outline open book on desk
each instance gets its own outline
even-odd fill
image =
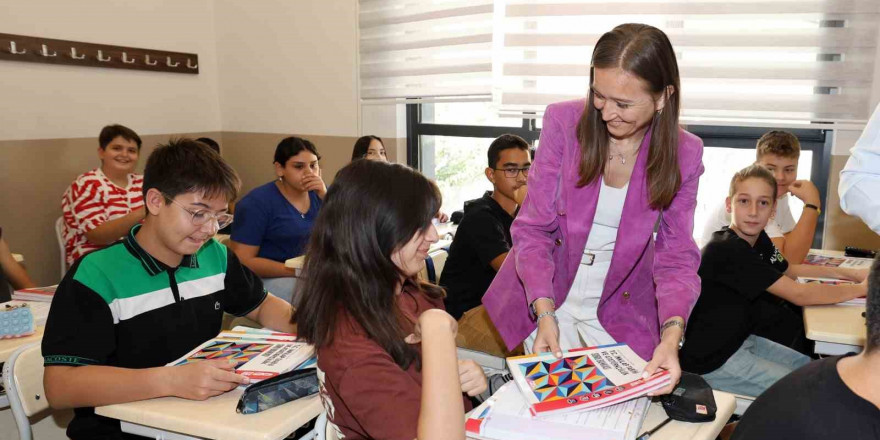
[[[573,412],[537,417],[533,417],[520,391],[513,382],[508,382],[496,391],[494,395],[472,411],[466,422],[466,433],[469,438],[488,440],[531,440],[535,439],[558,440],[632,440],[636,438],[647,412],[650,399],[645,397],[636,399],[594,410]]]
[[[303,342],[297,342],[294,334],[251,329],[237,327],[231,331],[222,332],[216,337],[202,344],[184,356],[166,365],[175,366],[206,360],[226,359],[235,361],[235,372],[249,378],[254,383],[280,375],[306,365],[311,365],[315,355],[313,346]]]
[[[542,415],[589,409],[597,409],[645,395],[649,392],[667,386],[670,380],[668,371],[659,369],[650,377],[643,379],[642,375],[647,363],[624,343],[582,348],[563,352],[561,359],[557,359],[551,352],[507,358],[510,371],[533,415]]]

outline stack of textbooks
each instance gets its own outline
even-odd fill
[[[207,341],[179,359],[166,365],[177,366],[205,360],[224,359],[235,361],[235,372],[249,378],[251,383],[259,382],[293,370],[313,367],[316,360],[314,348],[304,342],[298,342],[295,334],[275,332],[263,329],[255,329],[238,326],[232,330],[221,332],[218,336]]]
[[[647,363],[623,343],[603,346],[583,348],[564,352],[562,358],[558,360],[551,352],[508,358],[508,363],[513,379],[472,412],[466,422],[466,431],[470,438],[492,440],[514,440],[539,438],[553,440],[567,440],[571,439],[628,440],[635,439],[647,412],[649,400],[645,395],[650,392],[668,386],[670,379],[668,371],[658,370],[654,375],[643,379],[642,374]]]
[[[12,295],[12,299],[22,301],[44,302],[51,303],[58,285],[53,285],[51,286],[30,288],[15,290]]]

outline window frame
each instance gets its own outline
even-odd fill
[[[426,106],[422,103],[411,103],[406,105],[407,147],[407,164],[421,172],[423,162],[421,136],[475,137],[493,139],[503,134],[515,134],[525,139],[530,145],[534,145],[540,136],[541,130],[537,125],[537,119],[523,118],[521,127],[480,126],[470,125],[423,123],[423,117],[433,110],[433,106]],[[799,138],[802,151],[812,151],[811,180],[819,191],[822,208],[811,248],[822,248],[826,216],[827,196],[833,137],[831,129],[817,128],[784,128]],[[689,124],[682,127],[704,140],[704,144],[718,147],[754,150],[756,141],[771,128],[767,127],[740,126],[700,125]]]

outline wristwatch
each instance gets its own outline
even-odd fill
[[[807,203],[803,205],[805,206],[803,207],[808,208],[814,209],[816,210],[818,215],[821,215],[821,209],[817,206],[813,204]]]
[[[673,320],[667,322],[661,326],[660,331],[660,336],[662,337],[663,332],[667,329],[673,326],[679,326],[682,330],[682,334],[680,339],[678,343],[678,349],[681,350],[685,341],[685,335],[684,337],[685,330],[685,326],[683,322],[678,320]]]

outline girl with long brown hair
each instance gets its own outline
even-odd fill
[[[462,393],[474,396],[486,390],[487,382],[481,368],[472,361],[457,361],[454,340],[456,323],[443,309],[443,291],[438,286],[421,282],[417,278],[431,245],[440,239],[432,222],[442,202],[437,186],[416,171],[402,165],[356,159],[338,173],[326,196],[325,203],[313,229],[306,256],[299,301],[294,319],[300,336],[317,348],[319,376],[322,380],[322,398],[330,420],[346,439],[464,438],[463,411],[469,403]]]

